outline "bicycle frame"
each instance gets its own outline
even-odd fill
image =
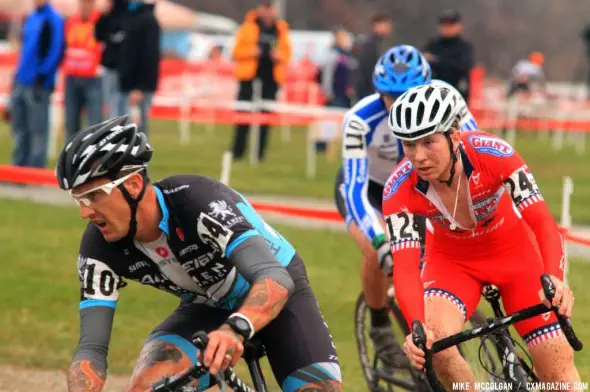
[[[224,373],[223,381],[234,391],[243,392],[268,392],[268,390],[259,361],[265,354],[262,346],[246,343],[243,357],[247,364],[255,389],[251,388],[242,381],[235,373],[232,368],[228,368]],[[190,382],[208,373],[208,369],[200,363],[192,366],[179,376],[173,377],[166,376],[152,386],[152,392],[175,392],[179,391]],[[200,331],[195,334],[192,342],[202,351],[206,348],[208,342],[208,338],[205,332]],[[219,376],[214,376],[219,385],[221,382]]]
[[[260,365],[260,359],[265,356],[265,352],[263,346],[259,345],[250,344],[246,344],[244,348],[244,352],[243,357],[247,364],[252,380],[254,387],[256,392],[268,392],[268,388]]]
[[[499,357],[502,361],[503,374],[507,380],[511,380],[519,385],[525,385],[528,381],[529,375],[533,376],[532,371],[521,359],[518,355],[509,330],[506,328],[491,336],[494,340],[496,350]],[[504,318],[505,316],[499,302],[500,298],[500,292],[495,286],[487,285],[484,288],[483,296],[490,304],[496,318]],[[493,322],[493,318],[488,318],[487,322]]]

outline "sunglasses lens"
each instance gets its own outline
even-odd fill
[[[91,203],[89,199],[84,197],[73,197],[73,200],[76,205],[80,207],[84,206],[89,207],[90,207]]]

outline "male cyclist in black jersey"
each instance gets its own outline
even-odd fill
[[[147,391],[161,376],[178,374],[199,360],[197,350],[190,341],[194,332],[205,329],[209,334],[209,344],[200,358],[213,374],[237,363],[243,351],[243,342],[256,335],[264,345],[275,377],[283,391],[341,391],[341,374],[335,347],[307,278],[304,264],[290,243],[263,220],[240,194],[215,180],[195,175],[172,176],[155,183],[149,180],[146,167],[152,156],[152,149],[136,125],[127,123],[127,116],[121,116],[80,131],[69,140],[58,158],[56,173],[61,188],[68,191],[79,206],[81,217],[90,221],[82,237],[78,259],[78,269],[81,291],[80,314],[80,340],[68,372],[69,391],[101,391],[106,377],[108,348],[116,304],[125,279],[156,287],[180,297],[180,305],[153,330],[145,342],[130,381],[129,391]],[[213,384],[210,374],[199,379],[199,390],[205,390]]]

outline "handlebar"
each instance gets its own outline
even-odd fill
[[[424,352],[425,356],[424,370],[430,386],[434,392],[445,392],[444,388],[438,379],[432,365],[432,358],[434,354],[443,350],[449,347],[508,326],[520,321],[545,313],[549,310],[554,312],[559,322],[561,328],[568,342],[575,351],[580,351],[583,347],[582,342],[578,339],[568,318],[558,313],[558,306],[552,306],[548,308],[544,305],[540,304],[519,311],[510,316],[499,319],[495,319],[473,330],[461,332],[438,341],[433,344],[431,349],[426,348],[426,335],[425,330],[421,322],[417,320],[412,322],[412,339],[414,344]],[[551,303],[556,293],[556,288],[548,274],[541,275],[541,282],[545,296]]]
[[[197,363],[178,376],[174,377],[166,376],[152,386],[152,392],[177,392],[182,391],[182,387],[186,386],[190,382],[208,373],[208,369],[201,363]],[[237,376],[231,367],[223,372],[223,380],[233,391],[240,392],[256,392],[248,386],[240,379]],[[196,347],[203,353],[209,342],[208,334],[204,331],[198,331],[193,336],[192,340]],[[214,376],[219,385],[221,382],[219,376]]]

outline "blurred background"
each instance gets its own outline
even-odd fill
[[[126,112],[141,126],[156,151],[150,174],[155,181],[171,174],[196,173],[220,179],[253,200],[257,209],[294,244],[305,260],[312,284],[336,342],[348,391],[366,391],[356,353],[353,319],[354,303],[360,291],[359,271],[361,256],[333,212],[334,178],[340,166],[340,122],[347,109],[372,91],[371,74],[376,57],[393,45],[410,44],[429,54],[436,74],[461,90],[481,129],[503,136],[524,156],[568,242],[569,279],[577,298],[574,325],[580,327],[589,321],[590,294],[583,288],[590,277],[590,163],[586,137],[590,131],[589,89],[590,75],[590,3],[584,0],[276,0],[0,0],[0,107],[4,121],[0,125],[0,257],[5,265],[0,276],[0,299],[4,313],[0,320],[0,391],[65,390],[64,375],[78,338],[76,256],[84,225],[68,197],[57,190],[53,170],[57,154],[67,137],[83,127]],[[111,375],[107,390],[120,390],[149,331],[174,308],[176,299],[132,284],[124,291],[115,324],[109,359]],[[252,45],[244,27],[259,17],[279,32],[258,47],[267,64],[256,68],[243,58]],[[452,56],[466,60],[445,69],[435,61],[445,55],[434,50],[453,39],[462,41]],[[583,381],[590,379],[590,355],[583,351],[575,356]],[[583,341],[590,337],[588,329],[576,328]],[[36,20],[44,21],[46,28],[31,28]]]

